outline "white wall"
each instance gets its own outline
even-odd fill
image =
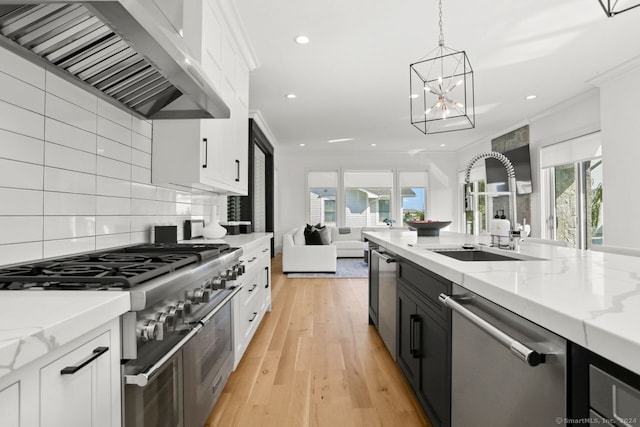
[[[291,229],[305,224],[307,220],[305,209],[308,196],[306,189],[306,170],[428,170],[428,188],[427,192],[429,213],[429,217],[442,220],[454,220],[450,228],[456,231],[458,218],[454,210],[454,204],[456,176],[456,153],[420,153],[411,155],[407,153],[371,152],[342,152],[338,153],[324,152],[310,152],[301,147],[292,149],[279,149],[275,160],[276,166],[276,204],[276,247],[281,247],[281,235]]]
[[[64,81],[44,69],[0,48],[0,265],[150,241],[152,225],[177,225],[181,239],[183,219],[209,217],[212,203],[222,203],[226,198],[151,185],[152,123],[139,119],[99,99],[94,95]]]
[[[529,119],[484,140],[480,141],[457,152],[457,171],[463,171],[471,158],[477,154],[491,150],[491,139],[507,133],[526,124],[530,125],[530,145],[533,193],[531,198],[532,208],[532,218],[528,219],[532,225],[532,237],[540,237],[544,222],[542,212],[540,164],[540,151],[541,147],[577,137],[600,130],[600,97],[598,88],[594,88],[536,116]],[[462,212],[461,199],[461,194],[455,200],[457,205],[456,209],[458,218]],[[605,192],[609,191],[609,179],[605,177]],[[482,165],[479,161],[475,166]],[[455,191],[460,192],[459,187]]]
[[[640,248],[640,228],[637,223],[640,216],[640,199],[637,188],[639,180],[637,172],[640,164],[640,107],[638,103],[640,96],[640,61],[635,59],[600,79],[601,93],[601,112],[603,147],[603,195],[604,243],[607,245]]]

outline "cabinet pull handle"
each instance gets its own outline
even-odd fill
[[[208,140],[207,138],[203,138],[202,140],[204,145],[204,163],[202,164],[202,168],[207,168],[208,164]]]
[[[249,292],[253,292],[258,285],[257,284],[253,284],[253,286],[247,291]]]
[[[240,162],[239,160],[235,160],[237,169],[237,176],[235,180],[237,182],[241,181],[240,180]]]
[[[421,337],[421,325],[422,321],[419,315],[415,315],[414,326],[414,349],[413,358],[421,358],[421,351],[422,345],[420,335]]]
[[[257,312],[253,312],[253,316],[252,316],[250,320],[249,318],[249,322],[253,322],[257,316],[258,313]]]
[[[266,279],[267,277],[267,281],[265,287],[265,288],[269,288],[270,284],[270,277],[269,270],[269,266],[265,267],[264,268],[267,274]]]
[[[74,366],[70,366],[63,368],[60,372],[61,375],[73,374],[87,365],[108,351],[110,347],[98,347],[93,350],[92,354],[83,360],[79,362]]]
[[[247,261],[249,263],[254,261],[258,258],[254,256],[255,257],[251,257],[253,258]]]
[[[416,331],[418,331],[418,326],[420,322],[419,316],[414,314],[415,315],[410,315],[410,354],[415,358],[419,358],[420,354],[418,346],[418,341]]]
[[[262,250],[263,253],[268,251],[271,249],[268,248],[266,248]]]
[[[413,343],[414,337],[414,319],[415,315],[410,315],[409,320],[409,352],[413,357],[414,355],[414,341]]]

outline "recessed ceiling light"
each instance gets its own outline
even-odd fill
[[[537,96],[532,94],[525,97],[526,100],[531,100],[536,98]]]
[[[310,41],[310,40],[307,36],[301,35],[298,36],[294,38],[296,39],[294,39],[296,43],[304,45],[304,44],[308,44]]]
[[[302,143],[298,145],[301,147],[304,147],[305,145],[306,144]]]
[[[447,145],[443,143],[444,144],[440,144],[440,147],[444,147]]]
[[[373,147],[377,146],[377,144],[373,143],[371,144],[369,144]]]
[[[295,94],[291,93],[288,94],[286,94],[286,98],[290,99],[294,99],[298,97]]]
[[[351,141],[355,138],[340,138],[342,139],[337,139],[329,140],[328,143],[344,142],[349,141]]]

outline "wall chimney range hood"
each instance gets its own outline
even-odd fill
[[[183,40],[153,0],[54,1],[44,0],[17,3],[13,0],[0,0],[0,45],[35,63],[43,64],[51,71],[71,82],[88,90],[111,103],[136,115],[148,119],[179,119],[230,118],[230,110],[213,88],[195,60],[191,59]]]

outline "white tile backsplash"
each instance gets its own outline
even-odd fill
[[[132,130],[135,132],[134,137],[135,139],[135,134],[142,135],[150,140],[152,137],[152,123],[146,120],[140,119],[132,115]]]
[[[10,131],[35,138],[42,139],[44,135],[44,116],[8,103],[0,100],[0,128],[7,131]]]
[[[31,84],[41,89],[45,89],[45,69],[32,63],[5,49],[0,49],[0,71],[8,74],[23,81]]]
[[[132,163],[132,150],[130,146],[111,140],[101,136],[98,136],[98,145],[97,151],[98,155],[123,162],[128,163]]]
[[[96,175],[50,167],[44,167],[44,174],[45,178],[44,187],[45,190],[50,191],[92,195],[96,193]]]
[[[2,264],[11,264],[39,259],[43,258],[43,241],[34,242],[14,244],[0,245],[0,257]]]
[[[4,73],[0,73],[0,85],[3,89],[0,93],[0,100],[4,101],[17,106],[34,112],[40,114],[44,114],[44,101],[45,93],[43,90],[31,85]]]
[[[36,190],[27,190],[11,188],[0,188],[0,199],[3,203],[0,203],[0,215],[43,215],[43,192]]]
[[[118,123],[112,121],[98,116],[97,127],[97,134],[107,138],[125,145],[131,146],[131,142],[132,138],[130,128],[127,128]]]
[[[96,215],[131,215],[132,211],[131,206],[133,199],[127,198],[114,197],[100,196],[96,197],[97,202],[97,206]]]
[[[78,86],[65,80],[48,70],[46,71],[46,91],[60,98],[64,99],[93,113],[97,113],[97,96],[90,93],[84,90]]]
[[[93,133],[47,117],[45,123],[45,141],[52,142],[61,145],[95,154],[97,143],[95,134]]]
[[[43,166],[29,163],[3,159],[0,158],[0,186],[18,188],[39,190],[43,190]]]
[[[96,235],[101,235],[116,234],[127,233],[131,231],[131,216],[120,216],[116,215],[114,216],[96,216]]]
[[[46,116],[90,132],[96,133],[97,117],[95,113],[89,111],[68,101],[51,94],[47,93],[45,101],[45,112]]]
[[[103,176],[127,180],[131,180],[131,165],[128,163],[122,162],[104,157],[98,155],[97,160],[97,174]]]
[[[31,64],[0,47],[0,264],[8,264],[151,241],[153,225],[177,225],[181,237],[184,220],[210,212],[210,206],[219,199],[216,195],[184,187],[170,186],[157,187],[151,183],[152,122],[138,118],[49,72],[39,65]]]
[[[132,115],[118,108],[106,101],[102,99],[98,99],[98,115],[103,118],[105,118],[122,126],[130,130],[132,126]]]
[[[0,245],[23,242],[33,242],[42,240],[43,226],[43,216],[0,216],[0,229],[3,231],[0,234]]]
[[[45,143],[45,164],[49,166],[92,174],[96,174],[96,156],[93,154],[67,147],[52,143]]]
[[[97,178],[97,188],[96,195],[119,197],[124,197],[128,198],[131,197],[131,182],[127,180],[123,180],[99,176]]]
[[[71,254],[86,252],[91,251],[95,249],[96,238],[94,236],[88,237],[69,239],[43,241],[43,252],[44,258],[54,257]]]
[[[134,165],[149,169],[151,169],[151,154],[141,151],[134,149],[131,152],[131,163]]]
[[[44,240],[66,239],[93,236],[96,234],[96,216],[44,216]]]
[[[147,153],[151,153],[152,149],[152,139],[136,133],[134,131],[132,134],[132,147],[136,149]]]
[[[44,160],[44,143],[42,140],[11,132],[0,129],[0,157],[9,159],[38,164],[43,164]]]
[[[91,216],[96,214],[96,197],[92,195],[54,192],[44,191],[44,215],[82,215]]]

